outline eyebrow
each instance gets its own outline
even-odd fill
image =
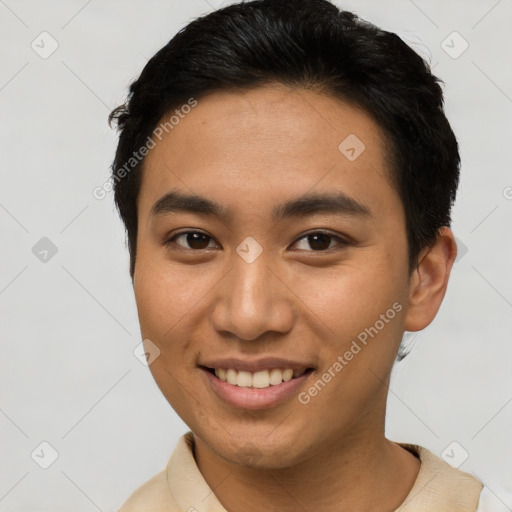
[[[375,218],[369,207],[341,192],[334,193],[310,193],[277,205],[272,209],[272,216],[274,220],[281,220],[294,217],[304,217],[317,214],[337,214],[346,216],[366,218]],[[150,213],[150,217],[164,215],[168,213],[181,212],[197,214],[212,217],[216,217],[226,222],[232,219],[232,212],[226,207],[207,198],[193,194],[186,194],[176,190],[172,190],[159,199],[153,206]]]

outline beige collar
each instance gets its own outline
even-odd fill
[[[405,443],[396,443],[419,457],[421,462],[420,470],[413,487],[402,504],[395,512],[454,512],[472,512],[476,510],[483,484],[470,474],[454,468],[424,447]]]

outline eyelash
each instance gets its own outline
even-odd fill
[[[319,234],[328,236],[332,239],[338,240],[338,245],[324,250],[309,250],[305,252],[322,253],[329,253],[334,250],[340,250],[344,247],[350,245],[352,243],[349,239],[345,239],[341,237],[325,231],[320,230],[309,232],[296,239],[293,243],[294,244],[310,236]],[[204,232],[198,231],[184,231],[174,234],[171,238],[167,239],[163,242],[164,246],[168,247],[175,243],[175,240],[181,236],[191,234],[199,234],[203,235],[211,240],[215,239]],[[176,243],[180,248],[180,250],[198,252],[208,250],[208,248],[202,249],[191,249],[185,248]]]

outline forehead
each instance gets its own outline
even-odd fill
[[[140,197],[141,206],[148,211],[168,190],[177,189],[223,202],[229,197],[232,204],[247,208],[251,205],[282,202],[284,196],[291,198],[301,196],[308,192],[340,191],[353,198],[379,203],[385,198],[397,201],[396,193],[389,184],[386,142],[377,124],[361,109],[322,93],[303,89],[291,89],[278,83],[255,89],[222,91],[198,98],[196,106],[180,116],[179,122],[172,125],[151,150],[145,160]]]

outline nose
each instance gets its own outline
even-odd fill
[[[261,337],[266,333],[271,331],[283,334],[291,330],[294,320],[293,293],[287,285],[286,279],[279,275],[278,270],[271,267],[263,254],[250,264],[235,254],[233,260],[232,268],[216,288],[215,302],[212,314],[212,324],[214,329],[221,334],[229,334],[240,340],[252,341]]]

